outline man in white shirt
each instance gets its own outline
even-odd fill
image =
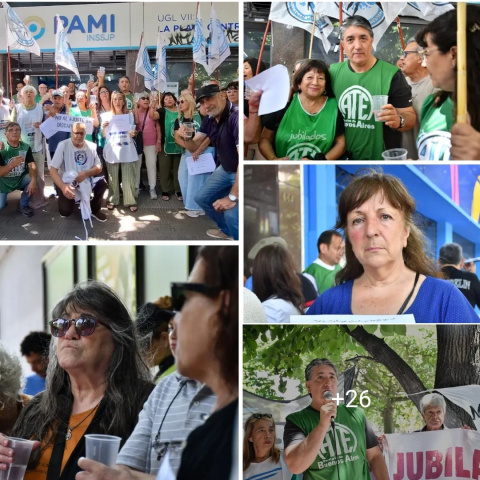
[[[51,163],[50,172],[52,179],[58,188],[58,205],[60,216],[70,216],[74,210],[75,204],[76,189],[83,181],[90,182],[93,197],[90,202],[91,215],[100,222],[105,222],[108,218],[101,210],[104,194],[108,186],[106,180],[101,176],[102,166],[96,150],[96,145],[92,142],[85,140],[86,128],[85,123],[73,123],[71,138],[59,143]],[[63,181],[64,172],[78,172],[76,177],[69,184]]]

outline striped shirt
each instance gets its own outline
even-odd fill
[[[171,466],[176,475],[179,468],[183,449],[187,438],[191,431],[205,422],[209,416],[215,401],[215,397],[209,387],[194,380],[186,378],[175,372],[162,379],[152,392],[139,415],[138,423],[118,455],[117,464],[121,464],[142,472],[156,475],[160,467],[161,461],[168,449]],[[160,453],[161,459],[157,460]]]

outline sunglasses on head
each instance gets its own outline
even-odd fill
[[[250,419],[256,420],[261,419],[265,417],[269,418],[273,418],[272,414],[268,413],[255,413],[250,416]]]
[[[209,286],[199,283],[171,283],[171,289],[172,307],[174,311],[179,312],[181,311],[186,300],[186,292],[190,291],[202,294],[207,296],[211,298],[215,298],[219,294],[222,289],[219,287],[213,287]]]
[[[65,319],[61,318],[49,321],[50,330],[53,337],[64,337],[70,327],[71,322],[73,322],[75,327],[76,333],[81,336],[88,336],[94,333],[97,323],[101,324],[109,328],[106,324],[97,319],[87,316],[83,316],[76,319]]]

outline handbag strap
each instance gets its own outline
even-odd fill
[[[416,285],[417,285],[420,274],[417,272],[415,278],[413,287],[409,294],[400,308],[400,309],[397,314],[398,315],[404,314],[403,313],[414,292]]]
[[[141,132],[142,131],[143,132],[145,125],[147,116],[149,113],[147,109],[147,112],[145,114],[143,123],[142,128]]]

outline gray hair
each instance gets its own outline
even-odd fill
[[[313,369],[320,365],[327,365],[333,368],[334,372],[335,370],[335,374],[338,378],[338,372],[337,368],[329,359],[325,358],[316,358],[309,363],[305,369],[305,380],[310,382],[311,378]]]
[[[444,265],[448,264],[459,265],[463,258],[463,251],[461,245],[454,243],[448,243],[443,245],[440,249],[439,254],[439,261],[440,265]]]
[[[435,407],[437,406],[443,409],[444,414],[446,411],[446,403],[444,398],[441,394],[434,393],[423,396],[420,402],[420,410],[423,415],[426,409],[430,407]]]
[[[0,398],[0,410],[3,409],[6,403],[11,403],[18,400],[21,392],[22,384],[22,368],[18,357],[8,352],[0,342],[0,383],[1,387]]]
[[[374,38],[374,35],[372,27],[369,21],[365,17],[358,15],[354,15],[350,17],[343,21],[340,27],[340,38],[343,42],[345,32],[348,28],[354,26],[358,26],[364,28],[368,31],[371,38]]]
[[[21,90],[21,95],[22,95],[27,92],[31,91],[32,92],[33,92],[36,96],[38,92],[37,91],[34,86],[29,85],[25,85]]]
[[[411,37],[406,41],[406,45],[407,45],[411,43],[417,43],[418,45],[417,39],[416,41],[415,37]]]

